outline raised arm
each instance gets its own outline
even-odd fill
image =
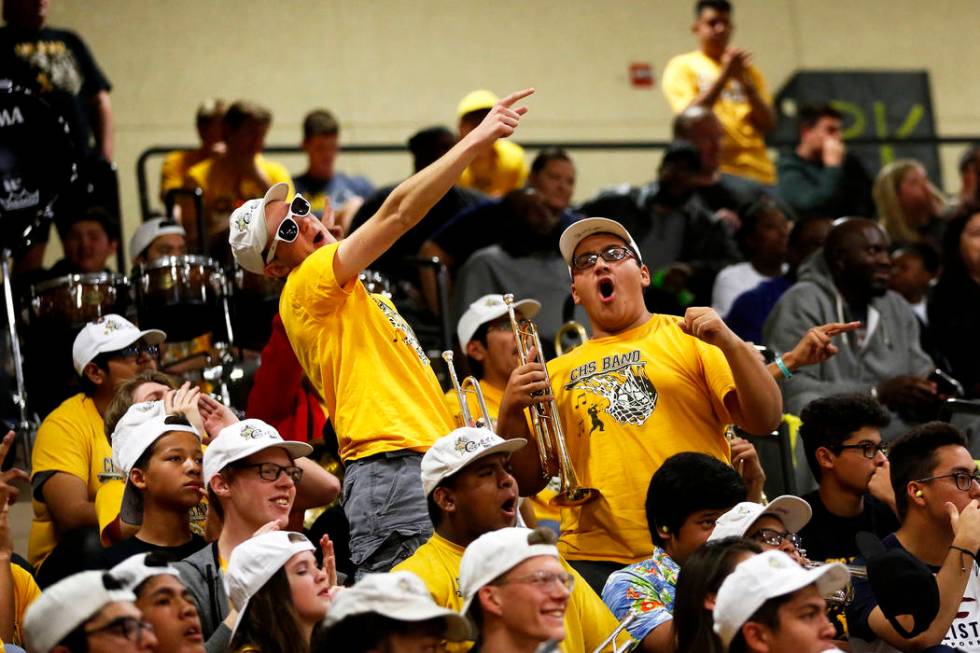
[[[498,139],[512,135],[526,111],[525,107],[513,107],[517,102],[533,93],[533,89],[529,88],[511,94],[499,101],[477,128],[468,134],[442,157],[397,186],[374,216],[341,243],[334,260],[334,270],[337,282],[343,285],[352,280],[382,254],[401,236],[421,220],[435,204],[456,182],[464,170],[479,152]]]

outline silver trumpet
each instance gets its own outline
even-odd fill
[[[494,428],[479,382],[474,376],[467,376],[460,382],[457,376],[453,362],[453,351],[443,351],[442,356],[446,363],[451,382],[460,406],[462,423],[456,425],[462,427]],[[480,417],[474,418],[471,414],[467,400],[468,393],[474,395],[481,413]]]
[[[533,435],[538,448],[542,470],[545,478],[559,477],[560,488],[556,496],[549,502],[558,506],[574,506],[584,504],[599,497],[598,489],[581,486],[571,462],[555,401],[552,399],[541,403],[535,403],[530,407]],[[533,322],[520,323],[515,314],[513,294],[505,294],[503,298],[507,308],[517,346],[520,365],[529,363],[529,350],[534,347],[540,361],[542,349],[538,331]],[[547,365],[543,365],[546,385],[550,388],[551,381],[547,371]]]
[[[617,648],[615,641],[619,634],[631,624],[637,617],[637,612],[634,610],[630,610],[608,637],[596,648],[594,649],[593,653],[600,653],[612,642],[612,653],[623,653],[628,650],[631,642],[624,644],[622,648]]]

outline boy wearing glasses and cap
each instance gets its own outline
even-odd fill
[[[886,549],[902,549],[926,565],[936,576],[940,601],[939,612],[926,629],[905,630],[911,625],[882,611],[889,598],[875,597],[868,580],[854,579],[854,599],[847,607],[846,613],[852,652],[921,650],[942,645],[964,651],[980,651],[980,569],[976,561],[980,545],[980,474],[961,433],[948,424],[932,421],[916,427],[892,443],[889,454],[892,484],[901,527],[882,541]]]
[[[299,195],[287,204],[288,187],[282,184],[271,187],[262,200],[249,200],[232,214],[230,242],[237,263],[250,272],[287,279],[278,305],[284,329],[304,371],[323,400],[338,435],[340,457],[345,465],[344,509],[351,527],[351,555],[359,573],[387,570],[421,544],[431,531],[418,481],[422,453],[441,435],[452,429],[454,423],[428,359],[411,328],[385,296],[369,294],[357,276],[425,215],[452,186],[468,163],[486,146],[513,133],[526,109],[511,107],[534,90],[529,89],[512,94],[495,105],[483,122],[442,157],[396,187],[373,217],[343,241],[336,242],[325,224],[333,218],[328,206],[321,222],[310,215],[310,204]]]
[[[273,522],[280,528],[286,527],[298,484],[303,476],[303,470],[295,465],[295,459],[312,453],[312,447],[305,443],[283,440],[276,430],[260,420],[246,419],[226,427],[211,441],[203,458],[204,483],[208,493],[209,509],[216,510],[221,519],[221,532],[217,540],[175,564],[184,582],[195,598],[208,651],[224,651],[229,642],[233,616],[229,609],[228,599],[222,579],[232,552],[239,544],[252,537],[257,530]]]
[[[814,400],[803,409],[799,432],[809,467],[819,484],[818,489],[803,496],[813,510],[813,518],[800,532],[806,543],[807,558],[818,562],[836,561],[849,563],[860,554],[854,537],[862,530],[884,537],[898,529],[899,523],[895,513],[895,497],[891,486],[886,444],[882,442],[880,430],[889,424],[890,416],[881,404],[870,396],[858,394],[846,394]]]
[[[518,505],[518,487],[509,469],[509,457],[527,443],[521,438],[505,440],[488,430],[480,428],[460,428],[441,438],[427,451],[422,461],[422,483],[428,506],[428,512],[435,530],[432,537],[394,570],[414,572],[425,582],[437,604],[457,610],[463,605],[463,594],[459,579],[461,561],[466,547],[483,534],[516,525]],[[592,589],[585,582],[578,582],[572,590],[565,616],[565,640],[560,647],[562,651],[593,651],[616,626],[616,620]],[[563,560],[565,571],[578,576]],[[450,650],[461,651],[466,647],[457,647]]]
[[[101,484],[121,476],[113,464],[111,445],[104,432],[103,417],[118,385],[134,377],[142,371],[155,369],[159,346],[167,336],[160,330],[141,330],[119,315],[109,314],[85,326],[75,339],[73,347],[74,368],[81,378],[82,392],[69,398],[47,416],[40,426],[32,453],[32,481],[34,514],[29,543],[29,559],[38,570],[38,581],[42,588],[97,561],[100,555],[95,496]]]
[[[788,555],[801,565],[808,564],[801,547],[802,541],[798,533],[810,519],[812,512],[810,506],[801,498],[791,495],[784,495],[774,499],[765,506],[752,502],[741,502],[719,517],[708,541],[717,541],[730,537],[742,537],[756,541],[766,550],[780,550]]]
[[[752,434],[768,434],[781,420],[781,397],[777,385],[752,346],[739,339],[710,308],[688,308],[683,318],[648,313],[642,292],[650,283],[650,275],[629,232],[614,220],[592,217],[574,223],[563,232],[559,247],[572,275],[572,298],[586,309],[593,330],[592,339],[548,364],[549,388],[540,364],[531,363],[516,370],[510,381],[516,391],[506,395],[497,426],[500,433],[519,435],[526,433],[525,407],[533,400],[531,393],[552,390],[566,434],[570,456],[581,484],[600,490],[603,499],[562,510],[560,550],[594,587],[602,587],[612,570],[649,558],[654,548],[645,522],[643,493],[652,474],[674,453],[699,450],[727,462],[733,454],[724,434],[725,425],[733,423]],[[545,484],[536,446],[529,446],[514,456],[514,469],[523,493],[535,493]]]
[[[25,615],[24,634],[28,653],[137,653],[155,651],[157,642],[152,626],[143,620],[139,609],[134,605],[135,597],[132,592],[123,588],[122,583],[105,571],[85,571],[68,577],[49,587],[30,607]]]
[[[461,561],[459,581],[464,600],[461,612],[474,624],[477,635],[474,650],[483,653],[535,652],[544,642],[562,642],[565,638],[565,614],[576,578],[561,565],[554,534],[545,529],[504,528],[481,535],[466,548]]]

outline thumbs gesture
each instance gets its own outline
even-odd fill
[[[498,101],[476,129],[466,136],[483,145],[489,144],[500,138],[508,137],[514,133],[523,115],[528,111],[525,106],[513,107],[517,102],[534,93],[534,88],[528,88],[523,90],[512,93]]]

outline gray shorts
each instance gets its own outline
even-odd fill
[[[343,508],[350,525],[352,562],[356,567],[356,578],[360,579],[365,573],[386,572],[409,556],[432,535],[432,529],[421,484],[421,453],[403,450],[389,452],[350,462],[345,468]]]

